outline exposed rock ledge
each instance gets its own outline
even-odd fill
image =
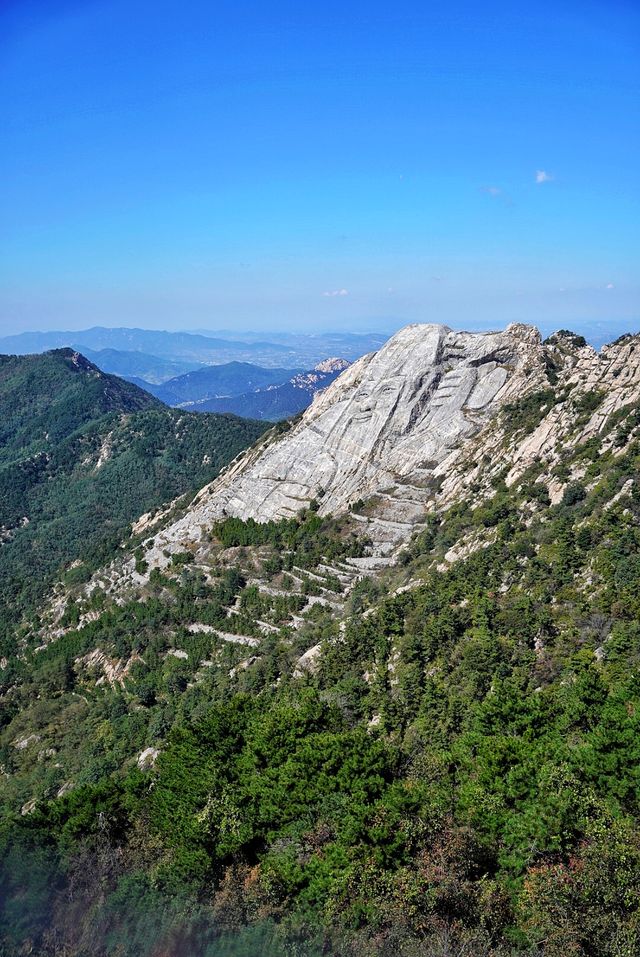
[[[343,512],[356,501],[393,489],[391,505],[400,511],[366,530],[385,552],[424,514],[425,488],[433,478],[434,469],[484,426],[500,405],[540,386],[544,380],[544,351],[536,329],[515,323],[502,332],[484,334],[455,332],[443,325],[415,324],[398,331],[378,352],[362,357],[316,398],[299,423],[270,446],[253,451],[230,466],[220,477],[200,492],[186,515],[157,534],[146,556],[151,566],[166,564],[165,550],[199,540],[212,523],[228,515],[265,521],[292,516],[316,497],[322,514]]]

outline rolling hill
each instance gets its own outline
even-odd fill
[[[199,415],[173,411],[135,385],[101,371],[80,354],[67,348],[35,356],[0,356],[0,598],[4,627],[10,629],[61,564],[105,553],[138,515],[197,488],[265,430],[263,425],[229,416]]]
[[[192,406],[200,411],[208,411],[204,407],[200,409],[200,405],[211,399],[234,397],[286,381],[298,371],[294,369],[266,368],[243,362],[231,362],[218,365],[203,367],[171,379],[160,385],[147,387],[150,391],[168,405],[188,407]]]

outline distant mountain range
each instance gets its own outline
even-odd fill
[[[78,349],[100,351],[107,349],[128,352],[143,352],[153,356],[193,361],[201,364],[225,361],[240,354],[244,357],[257,354],[261,356],[294,352],[288,347],[265,342],[250,343],[214,338],[196,334],[140,329],[95,327],[85,330],[73,331],[29,332],[0,339],[1,352],[23,354],[36,353],[66,346]]]
[[[243,417],[271,421],[275,421],[295,415],[307,408],[316,393],[331,383],[351,363],[341,358],[330,358],[318,363],[311,371],[277,368],[265,368],[248,363],[233,362],[215,366],[207,366],[171,379],[161,384],[154,384],[135,377],[130,380],[168,405],[198,412],[232,413]]]
[[[339,376],[350,364],[346,359],[332,358],[319,363],[312,371],[294,374],[288,381],[268,386],[231,397],[211,398],[185,406],[192,410],[202,412],[233,413],[243,417],[260,420],[275,421],[291,417],[305,410],[311,403],[316,393],[325,388]]]
[[[388,337],[378,334],[329,333],[317,335],[265,334],[263,338],[246,334],[207,334],[127,328],[94,327],[87,330],[39,332],[28,332],[0,338],[0,352],[8,354],[39,353],[56,348],[71,347],[87,355],[101,367],[127,377],[135,376],[156,383],[204,365],[217,365],[232,362],[249,362],[266,368],[308,369],[330,356],[340,355],[352,361],[364,354],[378,350]],[[124,357],[115,356],[113,352],[122,353]]]
[[[115,349],[107,349],[95,350],[84,346],[80,347],[74,346],[104,372],[114,374],[134,382],[140,381],[146,384],[158,384],[170,379],[200,368],[200,363],[151,355],[147,353],[136,351],[123,351]]]
[[[174,377],[162,384],[156,385],[141,378],[136,379],[136,383],[170,406],[194,407],[208,400],[234,397],[285,382],[302,370],[277,368],[266,368],[249,363],[235,361],[220,365],[200,367],[196,370]]]

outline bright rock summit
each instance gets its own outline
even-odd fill
[[[292,516],[317,498],[321,514],[341,513],[359,500],[379,494],[392,496],[392,515],[379,519],[379,538],[395,540],[393,525],[410,525],[423,514],[424,488],[433,478],[434,469],[455,453],[463,441],[480,430],[500,405],[535,387],[544,377],[544,353],[537,330],[517,323],[498,333],[458,333],[441,324],[413,324],[402,329],[377,352],[360,358],[317,398],[296,425],[270,444],[260,443],[199,493],[186,515],[158,535],[150,560],[169,544],[197,540],[212,523],[228,515],[265,522]]]

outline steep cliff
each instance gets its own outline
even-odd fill
[[[410,325],[399,332],[377,353],[367,355],[351,366],[316,400],[293,429],[271,444],[257,448],[229,468],[219,480],[202,490],[187,515],[162,532],[150,557],[157,560],[168,544],[198,539],[208,524],[227,515],[266,521],[292,516],[316,497],[320,502],[320,514],[338,514],[362,499],[378,494],[389,497],[394,507],[390,518],[381,518],[376,539],[394,545],[422,515],[435,469],[460,451],[503,404],[545,383],[545,352],[535,329],[513,324],[505,332],[482,334],[458,333],[439,325]]]

